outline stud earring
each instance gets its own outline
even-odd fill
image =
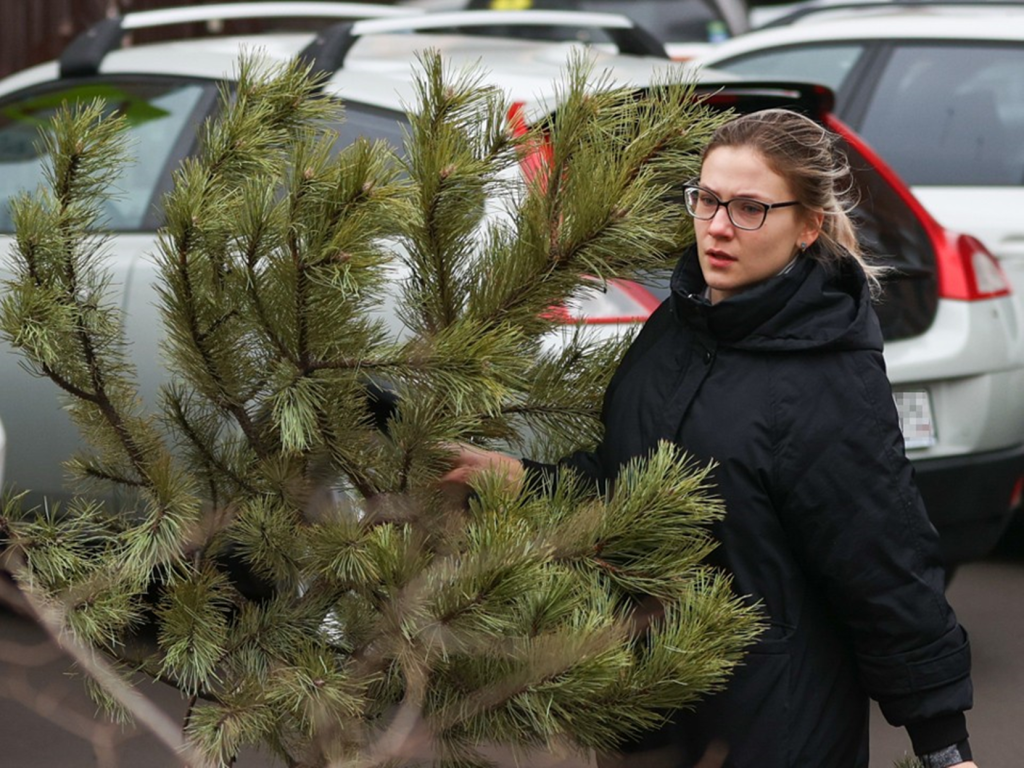
[[[801,252],[805,252],[808,248],[808,244],[805,242],[800,242],[798,247]]]

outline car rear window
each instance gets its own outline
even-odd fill
[[[924,333],[931,325],[938,307],[938,286],[935,248],[918,216],[869,161],[849,142],[843,141],[843,148],[848,158],[856,185],[857,205],[852,213],[862,249],[870,260],[892,269],[883,281],[884,292],[876,307],[884,338],[889,341],[912,337]]]
[[[105,80],[69,84],[62,82],[0,101],[0,232],[11,232],[13,228],[9,206],[11,199],[22,191],[34,191],[42,181],[43,156],[39,153],[39,130],[63,103],[87,103],[99,98],[105,101],[109,111],[125,115],[128,126],[128,150],[132,160],[114,184],[116,197],[106,203],[107,226],[114,231],[140,231],[153,229],[153,204],[168,182],[170,168],[193,146],[196,123],[214,99],[216,89],[212,84],[176,81],[152,80],[146,82]]]
[[[850,72],[865,53],[866,47],[863,43],[854,43],[807,45],[774,48],[765,51],[746,54],[712,64],[714,69],[747,77],[803,81],[811,80],[827,86],[837,93],[841,90]]]
[[[666,2],[662,0],[580,0],[572,4],[580,11],[624,14],[663,42],[682,41],[714,41],[728,34],[722,17],[713,4],[699,0],[679,0],[675,2]]]
[[[889,162],[906,182],[912,185],[1007,186],[1024,184],[1024,47],[961,43],[908,45],[895,49],[877,85],[858,132]]]

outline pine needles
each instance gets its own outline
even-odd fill
[[[1,522],[24,589],[62,608],[64,629],[130,670],[141,670],[192,697],[184,733],[210,765],[229,765],[246,745],[263,745],[291,766],[416,764],[484,765],[486,744],[604,750],[721,684],[759,630],[757,611],[732,595],[727,580],[702,564],[714,545],[708,526],[724,512],[700,469],[669,444],[625,468],[608,499],[568,476],[551,493],[513,492],[493,477],[481,483],[467,509],[438,488],[454,440],[506,447],[534,442],[550,457],[598,439],[600,398],[624,345],[569,331],[555,350],[549,334],[565,331],[550,311],[610,277],[635,277],[670,264],[692,233],[664,200],[697,168],[700,149],[719,120],[695,102],[691,84],[667,78],[644,92],[616,87],[579,57],[571,61],[551,119],[518,136],[508,130],[506,98],[471,72],[452,73],[435,53],[422,56],[405,149],[360,140],[336,153],[329,125],[342,111],[299,64],[271,70],[244,58],[235,90],[201,132],[201,149],[175,176],[155,254],[168,376],[159,419],[143,411],[103,256],[100,205],[122,160],[121,121],[99,103],[62,110],[46,135],[51,164],[46,187],[13,206],[18,236],[0,326],[34,372],[56,382],[93,450],[70,466],[81,479],[121,487],[133,503],[120,510],[85,501],[41,514],[8,502]],[[538,175],[524,187],[516,169],[523,153],[544,144],[550,152]],[[404,334],[392,336],[376,310],[395,297],[395,265],[406,276],[396,292]],[[370,386],[383,385],[399,406],[375,421]],[[127,642],[152,626],[149,645]],[[641,627],[639,605],[654,612]]]

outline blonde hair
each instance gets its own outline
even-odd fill
[[[867,278],[872,296],[877,297],[881,292],[880,278],[885,268],[867,262],[857,239],[855,228],[849,214],[856,201],[853,196],[855,187],[847,158],[838,146],[839,136],[806,116],[786,109],[766,109],[738,117],[722,125],[713,135],[704,152],[704,158],[717,147],[748,147],[758,152],[774,172],[786,179],[796,198],[806,210],[824,215],[818,241],[821,245],[808,254],[820,261],[831,263],[853,260],[859,264]]]

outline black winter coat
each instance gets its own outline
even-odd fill
[[[736,593],[763,604],[770,624],[722,693],[708,699],[639,746],[663,746],[675,753],[671,766],[691,766],[711,741],[724,742],[733,768],[859,768],[868,764],[868,696],[877,700],[890,724],[907,726],[917,753],[933,751],[966,738],[964,712],[972,703],[969,642],[947,602],[935,530],[928,520],[907,458],[882,354],[882,336],[863,273],[855,263],[829,268],[810,258],[800,258],[789,271],[712,306],[702,295],[705,287],[693,249],[684,256],[672,277],[672,294],[628,351],[605,396],[605,438],[595,453],[578,453],[564,463],[605,482],[630,458],[648,454],[659,439],[672,439],[700,462],[716,461],[713,479],[728,511],[714,531],[721,543],[713,560],[733,574]]]

